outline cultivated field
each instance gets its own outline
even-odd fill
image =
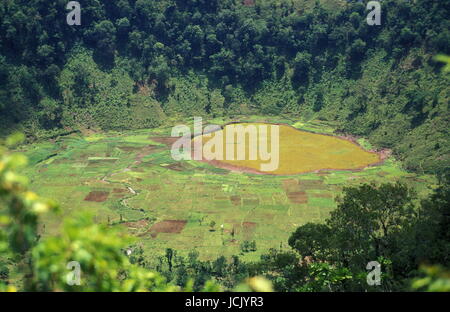
[[[31,178],[31,188],[43,196],[57,200],[62,206],[62,215],[47,216],[41,231],[44,236],[56,232],[62,216],[73,215],[81,211],[90,211],[95,214],[96,221],[120,227],[137,238],[147,255],[152,258],[163,254],[166,248],[171,247],[184,254],[195,248],[203,259],[212,259],[220,255],[230,256],[241,253],[240,246],[244,241],[256,241],[257,251],[244,253],[243,258],[252,261],[269,248],[286,248],[289,235],[298,226],[308,222],[322,222],[335,207],[335,199],[344,185],[373,181],[381,182],[402,180],[417,187],[419,193],[427,192],[426,186],[435,182],[429,176],[419,176],[403,171],[399,163],[392,158],[387,158],[383,163],[360,170],[338,170],[292,175],[265,175],[231,171],[198,161],[173,161],[170,152],[170,145],[173,140],[170,136],[171,126],[154,129],[124,132],[94,133],[87,135],[75,134],[50,141],[26,146],[22,149],[30,159],[30,164],[25,173]],[[293,120],[252,116],[227,120],[209,120],[210,123],[223,124],[233,121],[286,123],[297,128],[314,132],[332,134],[333,125],[315,121],[304,123]],[[359,142],[367,151],[371,145],[359,138]],[[348,141],[343,141],[365,153],[361,148]]]

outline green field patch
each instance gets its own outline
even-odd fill
[[[149,133],[145,134],[139,134],[127,136],[123,138],[123,142],[132,143],[139,143],[144,144],[155,145],[157,146],[162,144],[153,140],[149,138]]]
[[[242,200],[242,205],[245,206],[256,206],[260,205],[260,199],[258,197],[252,196],[250,197],[243,197]]]
[[[364,138],[360,138],[358,139],[357,140],[358,144],[362,146],[362,147],[367,150],[371,150],[373,149],[373,145],[366,139]]]
[[[230,202],[226,200],[214,200],[214,208],[218,208],[218,209],[222,208],[226,208],[231,206]]]
[[[317,197],[310,197],[309,200],[308,204],[315,207],[324,208],[334,207],[335,206],[335,202],[333,198]]]
[[[275,205],[267,206],[263,206],[266,207],[270,207],[270,209],[275,211],[282,212],[287,212],[289,210],[290,206],[287,204],[273,204]]]
[[[345,184],[348,179],[349,174],[351,174],[351,172],[334,172],[329,175],[325,177],[325,181],[327,185],[341,185]]]
[[[118,160],[119,160],[119,158],[109,157],[88,157],[88,161],[91,162],[100,162],[102,161],[107,162],[114,162]]]
[[[60,148],[56,145],[52,143],[39,143],[41,144],[37,144],[27,151],[25,154],[27,157],[29,166],[33,166],[37,164],[45,161],[50,159],[51,158],[56,156]]]
[[[294,123],[293,122],[292,126],[300,130],[308,131],[316,133],[320,133],[333,134],[334,132],[334,127],[333,127],[326,123],[318,121],[299,121]]]
[[[96,142],[101,140],[105,138],[106,136],[104,134],[100,133],[96,133],[89,136],[83,138],[88,142]]]

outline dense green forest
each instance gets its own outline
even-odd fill
[[[85,127],[103,129],[146,128],[161,124],[167,118],[200,115],[220,116],[255,112],[338,121],[342,132],[366,136],[377,146],[391,148],[408,169],[423,172],[441,172],[448,169],[449,158],[448,129],[448,75],[441,73],[442,64],[434,61],[433,55],[450,52],[449,13],[450,4],[446,1],[382,1],[382,26],[369,26],[366,22],[366,4],[356,1],[304,1],[170,0],[130,0],[108,1],[88,0],[81,2],[81,26],[69,26],[66,22],[66,1],[21,0],[5,0],[0,5],[0,127],[3,134],[18,129],[25,132],[30,140],[64,133]]]

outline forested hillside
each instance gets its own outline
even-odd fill
[[[375,146],[392,148],[408,169],[430,172],[441,172],[449,167],[448,113],[449,77],[441,72],[441,65],[433,60],[433,55],[450,53],[449,2],[434,0],[401,1],[395,0],[382,1],[382,26],[367,26],[365,4],[355,1],[289,1],[261,0],[251,1],[225,0],[120,0],[116,1],[86,0],[81,2],[81,26],[69,26],[66,22],[66,0],[5,0],[0,3],[0,129],[4,134],[14,129],[24,130],[30,139],[62,133],[83,127],[103,129],[147,128],[161,124],[168,117],[203,115],[217,116],[260,112],[266,114],[284,114],[307,119],[311,118],[338,121],[343,132],[367,136]]]

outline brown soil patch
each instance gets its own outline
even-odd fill
[[[300,204],[304,204],[308,202],[308,197],[305,191],[298,191],[296,192],[287,192],[286,194],[289,200],[293,203]]]
[[[153,141],[164,144],[170,146],[174,143],[180,138],[178,137],[149,137],[149,139],[151,139]]]
[[[131,146],[118,146],[119,149],[126,152],[132,152],[137,151],[143,148],[140,148],[142,147]]]
[[[92,191],[86,196],[84,200],[86,201],[97,202],[102,202],[106,201],[109,195],[109,192],[99,191]]]
[[[155,224],[150,228],[149,232],[151,233],[152,237],[156,237],[158,233],[172,233],[179,234],[184,228],[187,222],[188,221],[182,220],[165,220]]]
[[[298,191],[300,190],[299,185],[299,181],[295,179],[287,179],[282,181],[282,185],[283,189],[287,192],[293,192]]]
[[[304,181],[300,181],[295,179],[287,179],[282,181],[283,185],[283,187],[290,202],[297,204],[306,204],[308,201],[308,197],[305,191],[303,190],[310,188],[316,188],[316,185],[320,185],[314,181],[310,184],[307,183],[305,184]],[[310,187],[305,187],[306,184],[308,186]]]
[[[253,222],[243,222],[243,224],[242,224],[245,230],[246,229],[254,229],[257,225],[257,223]]]
[[[115,198],[121,198],[125,196],[125,195],[129,193],[130,192],[126,189],[122,189],[116,188],[114,189],[113,189],[112,193]]]
[[[241,204],[241,197],[237,195],[235,196],[230,196],[230,200],[232,204],[236,206],[240,206]]]
[[[144,219],[145,220],[141,220],[133,222],[127,222],[123,223],[123,225],[131,229],[139,229],[147,227],[149,225],[149,221]]]
[[[224,230],[225,233],[230,234],[234,231],[234,235],[238,235],[241,232],[242,228],[242,223],[236,220],[230,219],[226,219],[225,222],[226,223],[230,225],[226,227],[228,228]]]
[[[258,223],[252,222],[244,222],[242,223],[244,239],[246,240],[250,240],[252,236],[254,231],[255,231],[257,224]]]
[[[158,149],[158,146],[154,145],[149,145],[145,147],[140,149],[140,151],[136,156],[135,160],[140,163],[144,157],[150,154],[154,151]]]
[[[129,190],[125,189],[114,188],[112,192],[116,194],[119,194],[128,193],[128,191]]]

